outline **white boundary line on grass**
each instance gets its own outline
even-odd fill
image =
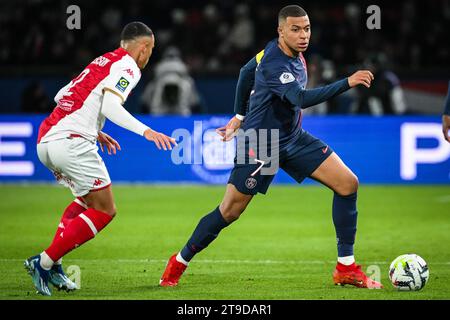
[[[231,260],[223,260],[201,259],[196,259],[193,263],[220,264],[287,264],[335,264],[337,261],[304,260]],[[72,259],[68,258],[67,260],[71,262],[99,263],[102,262],[115,263],[167,263],[168,260],[154,259]],[[385,261],[363,261],[359,264],[368,265],[386,265],[390,263]],[[26,259],[8,259],[0,258],[0,262],[16,262],[23,261]],[[427,264],[431,265],[450,265],[450,262],[433,262]]]

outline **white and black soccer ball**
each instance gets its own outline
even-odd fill
[[[400,256],[393,260],[390,266],[389,271],[389,277],[393,286],[397,289],[401,291],[416,291],[420,290],[424,287],[427,282],[429,278],[429,270],[427,264],[424,259],[419,256],[415,254],[405,254]]]

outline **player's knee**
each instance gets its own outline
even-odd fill
[[[238,219],[240,216],[244,211],[246,206],[242,203],[238,202],[223,202],[220,206],[219,208],[224,220],[230,223]]]
[[[357,176],[352,173],[351,173],[341,180],[341,182],[337,184],[334,191],[340,195],[343,196],[347,196],[357,192],[359,186],[359,182]]]
[[[353,173],[346,177],[344,184],[343,182],[343,184],[342,188],[339,193],[341,194],[339,195],[345,196],[353,194],[357,192],[358,191],[359,183],[358,177],[354,174]]]
[[[109,207],[106,212],[107,214],[114,218],[115,217],[117,213],[117,209],[115,204],[114,203],[110,206]]]
[[[104,204],[96,205],[94,208],[94,209],[105,213],[114,218],[116,216],[117,212],[116,207],[114,203],[110,204]]]
[[[112,217],[113,219],[116,216],[117,212],[117,210],[115,204],[113,204],[113,205],[106,213]]]
[[[240,217],[241,213],[234,211],[225,211],[222,215],[224,219],[227,223],[231,223],[235,221]]]

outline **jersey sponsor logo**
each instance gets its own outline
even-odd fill
[[[125,91],[129,85],[129,81],[123,77],[121,77],[115,87],[122,92],[126,92]]]
[[[287,72],[283,72],[279,79],[282,84],[286,84],[295,81],[295,78],[292,73]]]
[[[134,74],[133,69],[132,71],[129,67],[128,69],[123,70],[127,73],[134,79]]]
[[[64,110],[65,111],[70,112],[72,108],[73,104],[74,106],[74,101],[65,99],[62,99],[58,101],[58,107]]]
[[[257,180],[255,179],[256,178],[250,177],[246,179],[245,184],[248,189],[253,189],[255,188],[257,184]]]

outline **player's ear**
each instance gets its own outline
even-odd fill
[[[147,50],[146,45],[144,41],[142,44],[141,42],[140,49],[140,53],[143,55],[147,54],[146,53],[146,48]]]
[[[281,25],[279,25],[277,29],[278,33],[280,37],[283,37],[283,29]]]

